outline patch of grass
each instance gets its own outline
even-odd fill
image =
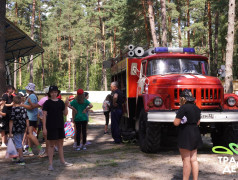
[[[80,152],[80,153],[77,151],[69,151],[71,152],[66,152],[64,155],[65,158],[70,158],[77,157],[86,156],[92,153],[88,151]]]
[[[116,148],[106,149],[97,151],[97,152],[94,153],[100,155],[106,154],[110,154],[120,152],[121,154],[128,153],[141,153],[141,151],[139,151],[138,147],[134,146],[136,147],[132,146],[128,147],[129,146],[122,146],[124,147]]]
[[[102,110],[102,103],[92,103],[93,107],[92,110]]]
[[[18,169],[15,168],[11,168],[8,170],[12,171],[16,171]]]
[[[115,160],[97,160],[96,162],[96,166],[106,166],[117,167],[118,165],[117,161],[116,163]]]
[[[113,149],[108,149],[100,150],[94,153],[99,155],[106,154],[112,154],[113,153],[122,151],[122,149],[120,148],[111,148]]]
[[[89,119],[88,122],[90,123],[94,122],[92,118],[89,116],[88,119]]]

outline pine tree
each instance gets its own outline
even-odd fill
[[[233,65],[233,59],[234,45],[235,23],[235,0],[229,0],[229,4],[228,21],[228,25],[227,40],[226,57],[226,67],[225,84],[225,92],[228,93],[232,93],[233,91],[233,73],[232,69]]]
[[[3,94],[5,90],[6,85],[6,81],[5,74],[6,76],[5,67],[5,22],[6,6],[6,0],[1,0],[0,3],[0,82],[1,86],[0,90],[0,94]]]

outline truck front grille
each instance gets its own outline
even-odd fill
[[[202,88],[201,91],[201,99],[204,100],[210,100],[221,99],[221,89],[214,89]]]
[[[193,95],[196,99],[196,103],[200,108],[205,109],[210,109],[221,108],[221,104],[223,100],[223,92],[221,88],[199,88],[195,89],[191,88],[186,88],[189,89],[192,93]],[[180,94],[184,88],[175,88],[174,91],[174,103],[175,107],[178,106],[179,106],[179,100]]]
[[[175,100],[179,99],[180,95],[183,90],[184,89],[179,88],[175,88],[177,89],[174,89],[174,98]],[[196,98],[197,92],[197,90],[195,89],[185,88],[189,90],[190,90],[195,98]]]

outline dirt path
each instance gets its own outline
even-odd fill
[[[91,114],[92,121],[89,125],[88,134],[88,139],[91,143],[86,151],[74,151],[72,147],[73,140],[66,139],[64,145],[65,155],[66,161],[74,164],[74,167],[60,167],[57,153],[55,154],[54,161],[54,165],[55,171],[51,172],[47,170],[48,159],[35,156],[26,158],[26,166],[17,166],[10,161],[3,158],[0,159],[0,180],[14,179],[35,180],[42,179],[46,180],[57,179],[61,180],[70,179],[97,179],[101,180],[110,179],[149,180],[182,180],[182,162],[178,151],[173,141],[171,141],[172,145],[163,148],[161,152],[157,154],[148,154],[142,153],[137,145],[133,144],[124,144],[116,145],[111,143],[112,139],[110,135],[103,135],[104,117],[102,114]],[[199,179],[208,180],[238,179],[238,171],[232,175],[222,175],[225,165],[219,163],[218,156],[211,151],[211,145],[208,138],[204,138],[206,142],[200,151],[198,157],[200,166]],[[5,150],[0,148],[0,156],[4,154]],[[234,157],[238,163],[238,158]]]

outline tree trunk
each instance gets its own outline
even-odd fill
[[[102,30],[103,34],[102,32],[103,42],[103,61],[106,60],[106,45],[105,40],[106,42],[105,37],[105,25],[103,21],[103,32]],[[103,65],[102,68],[103,73],[102,71],[104,83],[104,90],[107,91],[107,82],[106,69],[103,68]]]
[[[207,3],[205,3],[204,11],[203,22],[204,27],[207,27],[207,21],[206,23],[207,20],[206,15],[208,10],[207,9]],[[206,37],[206,32],[204,31],[202,38],[202,45],[203,49],[206,49],[207,42]]]
[[[102,45],[103,57],[103,61],[104,61],[106,57],[105,52],[106,54],[105,50],[106,52],[105,47],[105,25],[103,21],[102,20],[101,16],[99,16],[99,20],[101,33]],[[103,67],[103,64],[102,67],[102,77],[101,90],[107,90],[107,82],[106,75],[106,71]],[[98,0],[98,11],[100,15],[100,2],[102,1]]]
[[[32,14],[31,25],[31,39],[34,40],[34,30],[35,16],[36,1],[37,0],[33,0]],[[30,82],[33,83],[33,55],[31,55],[30,58]]]
[[[41,58],[42,72],[42,81],[43,89],[45,87],[45,83],[44,72],[44,55],[42,52]],[[41,16],[41,12],[39,8],[39,17],[40,31],[40,36],[41,48],[43,48],[42,33],[42,27]]]
[[[172,13],[170,8],[169,10],[168,8],[168,36],[169,46],[172,47],[172,25],[170,13]],[[170,0],[168,0],[168,3],[170,3]]]
[[[234,32],[235,20],[235,0],[229,0],[229,4],[228,19],[228,29],[227,36],[226,41],[227,39],[226,54],[226,67],[225,84],[225,92],[228,93],[232,93],[233,91],[233,73],[232,69],[233,65],[233,59],[234,41],[234,36],[235,30]]]
[[[161,25],[160,16],[160,12],[159,8],[160,10],[158,3],[158,1],[156,1],[156,5],[157,15],[156,17],[158,26],[158,34],[157,32],[158,36],[158,45],[159,47],[162,43],[161,42],[162,37],[161,39]]]
[[[209,53],[210,51],[209,55],[210,59],[211,75],[215,76],[216,74],[215,64],[213,58],[213,54],[212,39],[212,30],[211,25],[212,25],[211,10],[211,4],[210,0],[208,0],[208,20],[209,36]]]
[[[17,60],[15,57],[14,66],[14,86],[16,89],[17,85]],[[18,5],[16,1],[15,6],[15,17],[16,15],[15,25],[17,25],[18,10]]]
[[[113,53],[113,45],[112,36],[110,36],[110,50],[111,56]]]
[[[116,30],[117,30],[115,26],[114,28],[114,32],[113,45],[113,58],[117,57],[116,56]]]
[[[84,52],[80,51],[80,56],[79,69],[79,74],[81,75],[82,73],[82,72],[83,66],[82,68],[83,64],[83,58],[82,57],[83,53]],[[80,82],[76,84],[77,87],[81,87],[81,85],[83,88],[82,77],[82,76],[78,76],[78,78],[79,78],[77,82]],[[80,84],[82,83],[82,85]]]
[[[19,59],[19,87],[23,86],[22,85],[22,79],[21,66],[21,56]]]
[[[71,36],[69,36],[68,41],[68,48],[69,52],[68,63],[68,90],[70,90],[71,86]]]
[[[140,0],[142,1],[143,9],[143,14],[144,18],[145,28],[147,40],[147,48],[151,47],[150,46],[150,37],[148,27],[146,14],[145,1],[146,0]]]
[[[72,76],[73,81],[73,85],[72,90],[75,91],[75,76],[76,78],[75,69],[75,57],[73,57],[72,67],[73,65],[72,70],[73,71],[72,74],[73,78]]]
[[[14,64],[14,78],[13,85],[16,89],[17,85],[17,69],[16,71],[17,67],[17,60],[15,57]]]
[[[187,0],[187,26],[188,28],[187,33],[187,37],[188,47],[190,47],[190,29],[189,31],[190,25],[190,17],[189,4],[189,0]]]
[[[6,0],[1,0],[0,3],[0,82],[1,86],[0,91],[0,97],[3,94],[6,88],[6,78],[5,61],[5,23],[6,5]]]
[[[177,0],[177,4],[176,8],[179,14],[178,19],[178,35],[179,47],[182,47],[182,41],[181,36],[182,38],[181,29],[181,21],[180,23],[181,19],[181,12],[180,5],[181,7],[180,2],[180,0]]]
[[[216,70],[217,69],[218,57],[218,32],[219,28],[218,30],[219,26],[219,13],[217,10],[215,17],[215,35],[214,33],[215,37],[214,52],[214,62],[216,66]]]
[[[9,85],[12,85],[12,79],[10,73],[9,63],[6,61],[5,62],[6,71],[7,77],[7,81]]]
[[[153,6],[153,2],[152,0],[148,0],[148,8],[149,18],[151,30],[151,34],[153,42],[153,46],[156,47],[158,46],[155,27],[154,17]]]
[[[162,19],[162,45],[163,47],[167,47],[167,32],[166,17],[166,7],[165,0],[160,0],[161,6],[162,17],[161,15]]]
[[[95,47],[95,53],[98,54],[98,40],[96,37]],[[96,36],[97,38],[96,28],[95,26],[94,31],[95,38]]]
[[[60,67],[59,68],[61,69],[62,55],[62,54],[61,50],[62,52],[61,47],[61,33],[59,24],[57,22],[57,37],[58,51],[58,55]],[[60,10],[60,18],[61,16],[61,8]]]
[[[89,88],[89,49],[87,46],[87,54],[86,67],[86,89],[88,92]]]

